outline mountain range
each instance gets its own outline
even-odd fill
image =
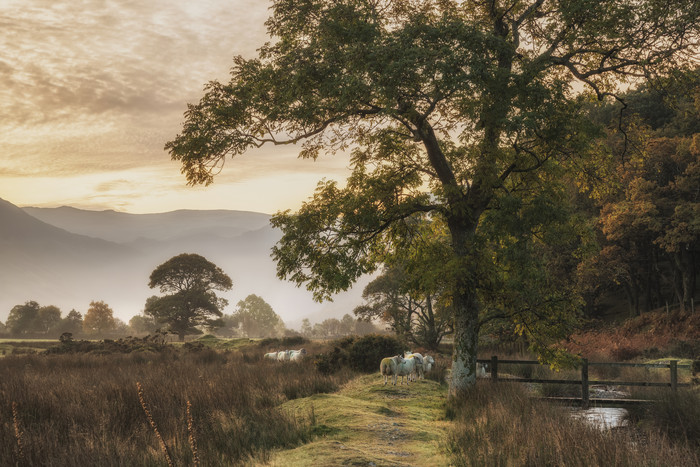
[[[52,208],[18,207],[0,198],[0,321],[4,322],[13,306],[33,299],[41,305],[57,305],[65,314],[72,309],[85,313],[91,300],[103,300],[114,310],[115,316],[125,321],[140,313],[147,298],[159,292],[147,287],[150,272],[171,257],[181,253],[198,253],[220,267],[233,279],[233,289],[220,295],[229,300],[225,313],[232,314],[238,301],[251,294],[258,295],[271,305],[289,327],[298,329],[302,319],[307,318],[314,322],[348,313],[361,302],[362,282],[352,290],[337,295],[333,301],[320,304],[313,301],[310,293],[276,277],[274,263],[270,257],[270,249],[281,237],[281,232],[270,227],[270,215],[252,212],[221,210],[183,210],[154,214],[133,214],[111,211],[92,211],[66,207]]]

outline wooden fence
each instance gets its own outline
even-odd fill
[[[692,364],[679,365],[677,360],[671,360],[667,363],[652,363],[648,364],[640,363],[604,362],[590,362],[583,358],[580,368],[581,380],[546,379],[503,377],[499,377],[499,364],[538,365],[542,364],[537,360],[499,360],[497,356],[493,356],[490,360],[478,358],[477,363],[489,365],[490,373],[492,382],[506,382],[581,385],[581,399],[564,397],[554,398],[547,398],[563,402],[580,403],[583,408],[587,408],[593,403],[597,405],[614,405],[647,402],[642,400],[624,399],[590,399],[590,385],[624,386],[667,387],[674,391],[679,387],[688,387],[690,383],[678,383],[678,369],[692,369],[696,371],[700,362],[696,361]],[[592,366],[625,367],[668,368],[670,372],[669,382],[628,381],[594,380],[589,380],[589,369]]]

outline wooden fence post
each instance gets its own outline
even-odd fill
[[[676,392],[677,390],[678,378],[677,360],[672,360],[668,363],[670,363],[670,367],[671,387],[672,391]]]
[[[491,378],[492,382],[497,382],[498,380],[498,357],[496,356],[492,356],[491,359]]]
[[[590,404],[589,399],[589,388],[588,379],[589,381],[588,372],[588,359],[582,359],[581,374],[581,379],[582,409],[588,409]]]

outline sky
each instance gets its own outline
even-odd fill
[[[0,192],[0,197],[19,206],[55,207],[64,205],[96,210],[109,209],[133,213],[164,212],[179,209],[229,209],[273,213],[280,210],[297,209],[322,178],[345,179],[348,161],[340,156],[327,156],[316,161],[297,159],[297,147],[266,147],[230,159],[210,187],[188,187],[177,162],[162,148],[180,132],[187,103],[198,103],[208,80],[227,81],[233,56],[254,57],[258,48],[269,39],[264,23],[269,15],[270,1],[250,0],[0,0]]]

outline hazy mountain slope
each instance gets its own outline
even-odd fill
[[[269,225],[269,214],[229,211],[174,211],[169,213],[136,215],[106,211],[85,211],[73,208],[19,208],[3,200],[0,206],[0,320],[4,321],[11,308],[28,300],[36,300],[42,305],[52,304],[60,307],[65,315],[72,307],[84,314],[91,300],[104,300],[114,309],[115,315],[125,321],[141,311],[146,299],[159,291],[147,288],[148,279],[153,269],[173,256],[184,252],[201,254],[222,268],[234,280],[233,290],[222,295],[230,301],[225,313],[232,313],[238,301],[252,293],[264,298],[289,326],[297,328],[304,317],[311,317],[313,322],[350,313],[360,302],[361,286],[350,292],[338,295],[334,302],[321,304],[313,302],[310,293],[276,277],[275,265],[270,256],[271,247],[279,240],[282,233]],[[44,222],[27,214],[38,215]]]
[[[0,319],[4,319],[14,305],[30,300],[36,300],[43,304],[60,303],[66,306],[72,301],[80,301],[83,296],[90,296],[88,291],[99,283],[116,281],[115,272],[139,255],[133,248],[104,240],[71,233],[34,218],[12,204],[0,199]],[[74,308],[84,304],[75,302]]]
[[[148,214],[134,214],[122,213],[110,210],[102,211],[94,211],[82,210],[70,207],[48,208],[25,207],[24,211],[38,219],[71,232],[122,243],[133,241],[141,237],[151,239],[161,240],[205,234],[212,234],[224,237],[233,237],[252,230],[256,230],[268,225],[270,216],[266,214],[249,212],[218,210],[205,211],[181,210],[164,213]]]

